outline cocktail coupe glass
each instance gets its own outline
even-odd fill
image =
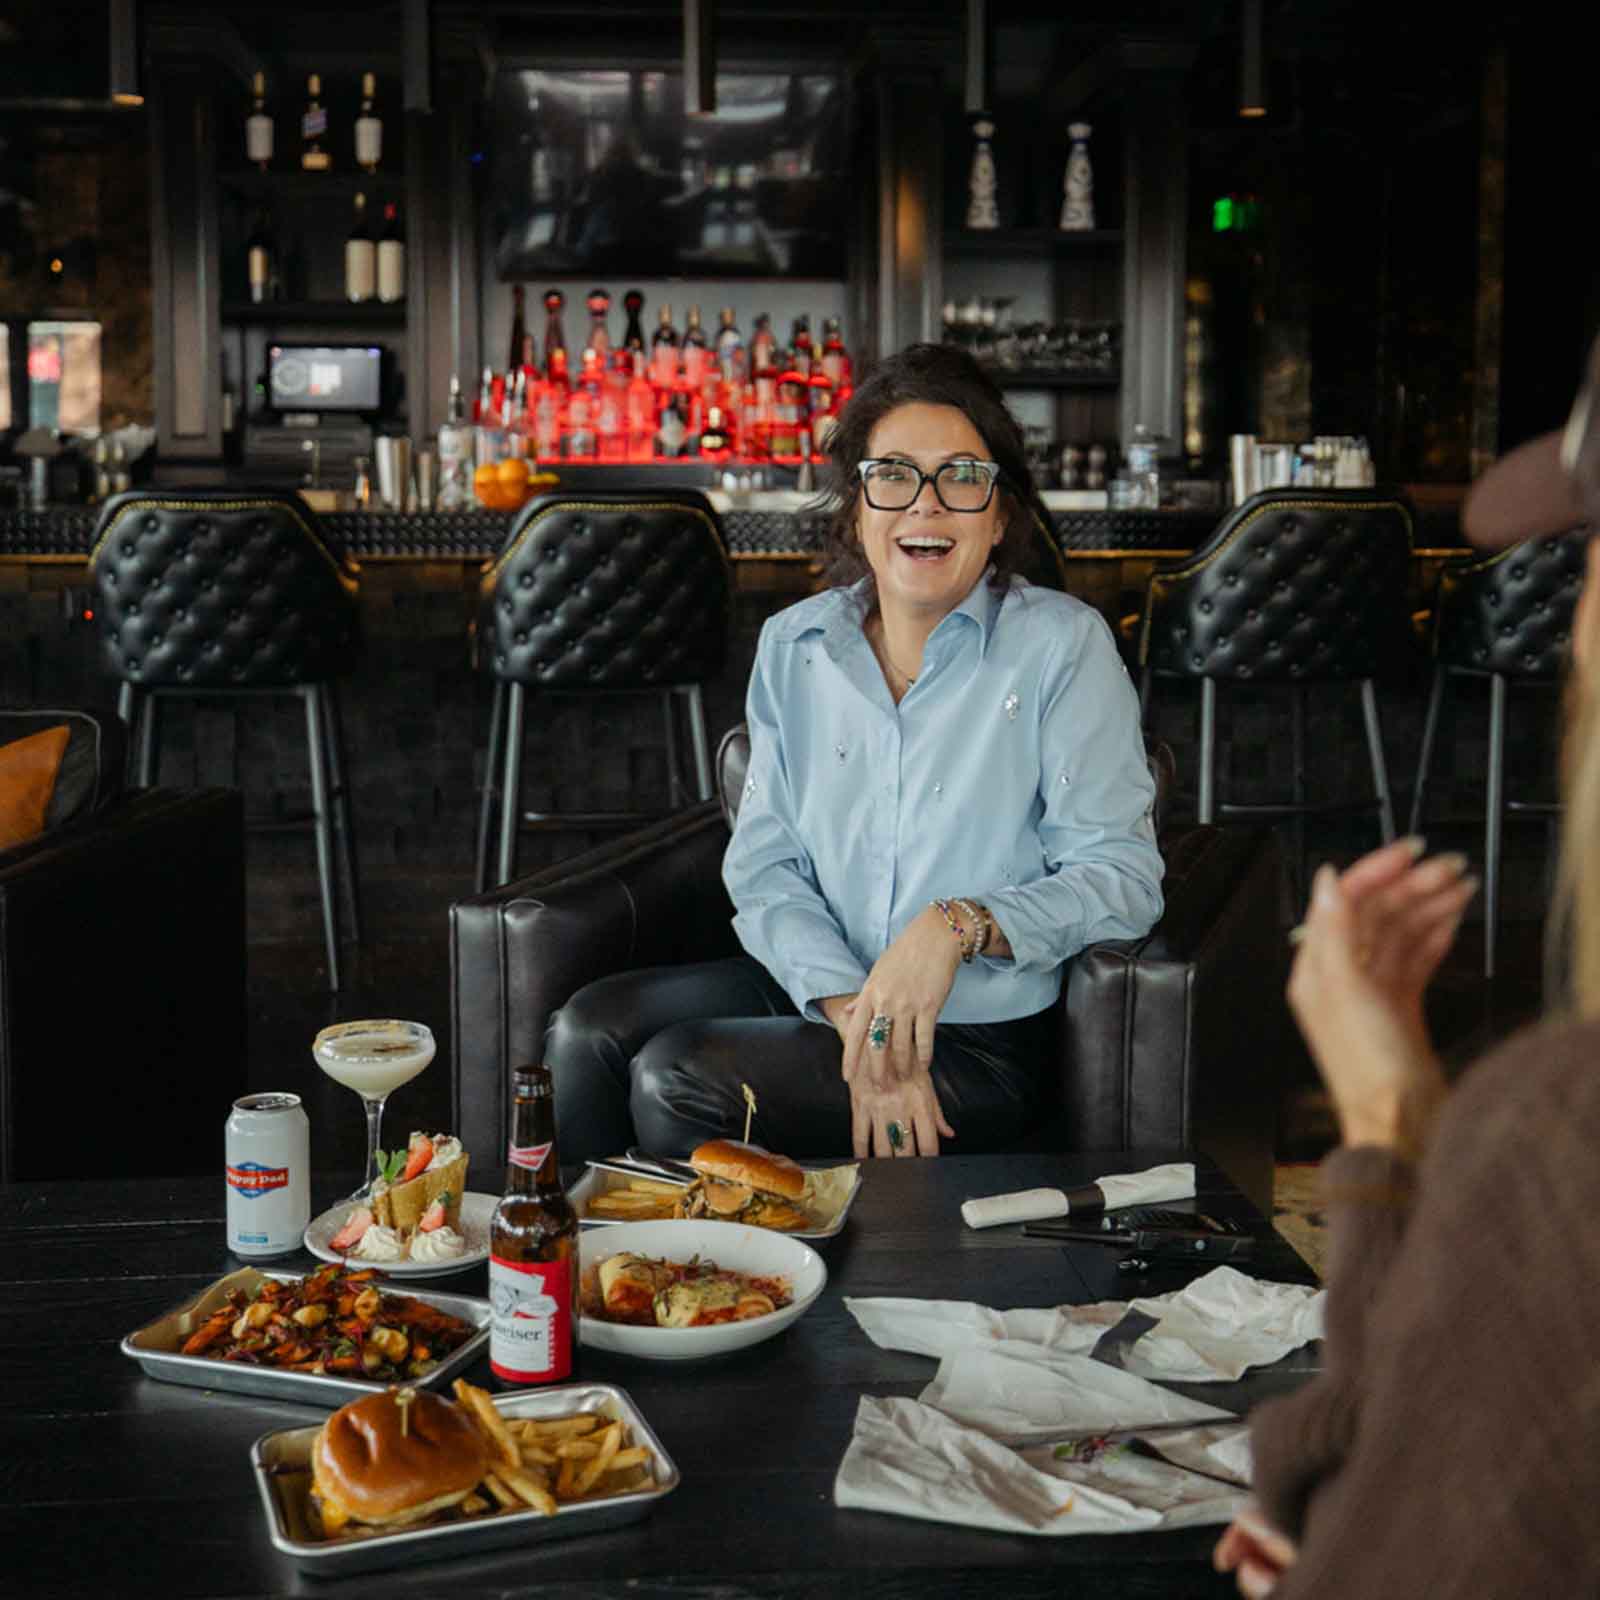
[[[429,1028],[421,1023],[390,1019],[343,1022],[321,1030],[314,1039],[313,1054],[318,1064],[328,1076],[362,1096],[367,1118],[367,1149],[362,1183],[348,1198],[354,1200],[367,1199],[378,1174],[376,1169],[384,1108],[389,1093],[423,1072],[435,1055],[435,1040]]]

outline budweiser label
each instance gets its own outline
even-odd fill
[[[510,1382],[533,1384],[563,1381],[572,1375],[571,1261],[517,1263],[492,1255],[489,1267],[489,1297],[491,1305],[490,1366],[497,1377]]]
[[[552,1146],[550,1142],[522,1147],[512,1144],[509,1148],[508,1159],[511,1165],[536,1173],[540,1171],[549,1155]]]

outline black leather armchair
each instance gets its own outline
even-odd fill
[[[83,710],[0,711],[0,742],[66,723],[71,733],[42,836],[0,852],[0,1182],[48,1178],[103,1179],[220,1171],[223,1121],[245,1082],[244,838],[241,798],[236,791],[123,790],[123,726],[116,717]]]
[[[1286,954],[1281,928],[1283,861],[1270,831],[1196,827],[1164,832],[1166,913],[1144,939],[1094,945],[1071,962],[1060,1005],[1059,1106],[1055,1119],[1030,1140],[1035,1147],[1086,1150],[1188,1146],[1205,1151],[1260,1205],[1270,1205],[1280,1063],[1292,1030],[1283,996]],[[738,952],[720,868],[749,753],[743,729],[734,729],[717,753],[721,797],[521,880],[457,903],[451,911],[452,1029],[456,1126],[481,1171],[502,1166],[509,1128],[509,1072],[514,1065],[541,1059],[547,1019],[580,987],[598,977],[630,968],[716,958]]]

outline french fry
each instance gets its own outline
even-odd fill
[[[612,1457],[606,1470],[610,1475],[629,1468],[647,1465],[651,1458],[651,1453],[647,1446],[633,1446],[618,1450]]]
[[[560,1499],[572,1499],[576,1493],[575,1489],[576,1465],[570,1458],[561,1462],[555,1487],[556,1496]]]
[[[578,1461],[586,1461],[592,1459],[599,1453],[600,1443],[595,1437],[565,1439],[554,1445],[554,1454],[557,1458]]]
[[[558,1458],[555,1452],[539,1444],[525,1439],[520,1448],[523,1465],[554,1466],[558,1464]]]
[[[549,1492],[521,1472],[506,1468],[499,1474],[505,1483],[524,1503],[546,1515],[554,1515],[557,1509],[557,1502]]]
[[[605,1419],[593,1413],[578,1413],[570,1416],[546,1419],[528,1419],[525,1437],[542,1440],[551,1436],[587,1434],[596,1430]]]
[[[607,1470],[611,1461],[618,1452],[621,1443],[622,1427],[620,1421],[607,1428],[601,1437],[600,1448],[596,1456],[578,1471],[574,1480],[574,1495],[587,1494]]]
[[[517,1444],[487,1391],[472,1385],[463,1378],[454,1381],[453,1390],[459,1402],[467,1404],[504,1465],[517,1470],[521,1465],[521,1456]]]
[[[484,1477],[483,1484],[503,1508],[519,1508],[521,1504],[520,1498],[504,1483],[496,1473],[489,1473]]]
[[[480,1515],[490,1509],[490,1501],[475,1491],[461,1502],[460,1510],[463,1515],[470,1516]]]

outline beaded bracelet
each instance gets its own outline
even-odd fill
[[[964,911],[973,927],[974,935],[972,958],[976,958],[985,951],[990,940],[994,926],[993,919],[986,907],[965,898],[959,898],[953,903]]]
[[[958,939],[962,963],[970,963],[974,957],[975,940],[970,937],[968,931],[958,919],[950,901],[946,899],[938,898],[931,903],[940,911],[951,930]]]

